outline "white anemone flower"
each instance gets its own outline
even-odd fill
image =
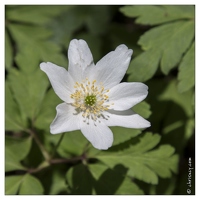
[[[133,51],[127,48],[127,46],[123,44],[118,46],[115,50],[110,52],[94,65],[93,57],[87,43],[83,40],[79,40],[73,39],[70,43],[68,51],[68,56],[69,62],[68,71],[64,68],[56,65],[49,62],[40,64],[40,68],[46,73],[50,81],[55,92],[64,103],[59,104],[56,108],[57,114],[50,126],[50,133],[55,134],[77,130],[81,130],[82,134],[90,141],[95,148],[105,150],[112,146],[113,140],[113,134],[108,126],[120,126],[130,128],[146,128],[150,126],[150,123],[139,115],[132,111],[132,107],[146,98],[148,92],[148,88],[145,84],[137,82],[124,82],[120,83],[127,70]]]

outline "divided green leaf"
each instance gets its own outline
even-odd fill
[[[61,53],[61,47],[52,42],[48,40],[52,33],[50,30],[43,27],[17,24],[10,24],[9,23],[8,28],[11,34],[17,45],[18,51],[15,59],[17,64],[22,71],[29,74],[39,68],[39,65],[41,61],[46,62],[52,62],[65,67],[67,66],[67,60]]]
[[[17,194],[18,191],[21,184],[23,180],[24,176],[20,175],[18,176],[6,176],[5,179],[5,194],[8,195],[13,195]]]
[[[10,86],[8,82],[6,80],[5,85],[5,120],[5,129],[11,131],[18,131],[23,130],[26,126],[26,120],[23,118],[22,117],[20,110],[17,103],[15,101],[11,89],[10,91]]]
[[[18,194],[22,195],[39,195],[43,194],[43,187],[38,179],[32,176],[33,175],[26,174],[26,175],[8,176],[5,179],[5,194],[8,195],[14,195]]]
[[[8,76],[8,81],[11,87],[14,97],[16,101],[19,106],[21,113],[22,113],[28,118],[32,120],[34,120],[38,113],[39,112],[42,101],[45,95],[46,90],[49,84],[49,83],[43,72],[42,74],[40,69],[39,69],[30,74],[25,74],[13,68],[10,72]]]
[[[130,17],[137,17],[136,22],[136,23],[140,24],[149,25],[155,25],[168,22],[173,21],[180,19],[194,19],[194,9],[195,9],[193,5],[161,5],[157,6],[151,5],[138,5],[134,6],[125,6],[120,8],[120,10],[125,16]]]
[[[29,174],[26,174],[23,178],[23,182],[21,184],[19,191],[19,195],[42,195],[44,191],[43,187],[39,180],[35,177]]]
[[[144,101],[142,102],[141,102],[133,107],[132,110],[136,112],[136,113],[140,115],[146,119],[149,118],[150,114],[151,115],[150,105],[146,102]]]
[[[191,43],[194,38],[194,21],[178,21],[156,27],[151,29],[144,34],[140,38],[139,43],[145,51],[135,58],[131,63],[129,67],[128,73],[130,74],[129,81],[145,81],[151,78],[155,74],[160,62],[162,72],[165,74],[168,74],[170,70],[178,65],[180,61],[182,56],[189,47]]]
[[[166,101],[172,101],[179,105],[184,111],[186,116],[191,117],[193,117],[194,113],[193,104],[192,106],[193,91],[192,89],[185,92],[181,94],[177,91],[177,81],[175,80],[171,80],[167,87],[159,96],[159,100]]]
[[[87,149],[87,145],[90,143],[87,140],[80,131],[74,131],[70,132],[64,133],[65,134],[63,139],[58,149],[58,153],[63,157],[74,155],[80,155]]]
[[[195,81],[195,49],[195,45],[194,42],[188,51],[183,58],[180,64],[179,68],[178,81],[179,79],[178,89],[180,93],[187,91],[191,88],[194,87]]]
[[[19,139],[7,136],[5,138],[5,169],[6,171],[10,171],[20,169],[24,169],[26,168],[22,166],[20,162],[22,160],[27,156],[30,150],[32,142],[32,138],[30,137],[23,139]]]
[[[11,21],[27,23],[40,24],[45,24],[49,22],[52,18],[57,16],[63,12],[68,10],[73,6],[53,5],[30,5],[16,6],[12,7],[8,5],[6,7],[6,18]]]
[[[132,182],[130,178],[126,176],[127,170],[128,169],[121,165],[117,165],[111,169],[107,167],[108,166],[98,163],[94,163],[96,164],[83,165],[85,164],[80,164],[73,167],[68,171],[66,175],[67,181],[70,187],[72,194],[96,194],[100,195],[123,194],[143,194],[143,191],[133,182]]]
[[[135,141],[136,143],[129,148],[123,150],[118,152],[109,152],[109,150],[106,152],[99,152],[95,157],[100,160],[108,166],[112,168],[116,165],[121,163],[128,168],[127,174],[130,176],[151,184],[158,184],[158,176],[165,178],[169,178],[171,175],[171,171],[176,172],[177,165],[178,159],[177,155],[173,155],[174,153],[174,148],[169,145],[161,145],[158,149],[152,150],[160,141],[160,136],[156,134],[152,135],[152,133],[146,133],[139,141]]]
[[[116,194],[125,195],[135,195],[144,194],[142,190],[131,180],[131,178],[126,176],[127,172],[128,169],[124,167],[124,166],[120,164],[115,166],[111,169],[107,167],[107,166],[100,163],[97,163],[89,165],[89,169],[92,175],[95,179],[96,180],[94,186],[95,190],[95,194],[104,195]]]
[[[80,195],[80,194],[84,195],[88,195],[92,194],[94,181],[95,181],[91,174],[89,170],[86,165],[80,164],[78,165],[76,165],[68,170],[66,174],[66,176],[67,182],[70,188],[71,194],[76,194]]]
[[[53,88],[49,89],[45,95],[41,105],[41,108],[34,123],[36,127],[41,129],[48,130],[49,132],[49,128],[51,123],[55,117],[56,115],[56,106],[62,102],[59,98],[55,93],[53,89],[51,89]],[[41,73],[43,73],[42,70]]]

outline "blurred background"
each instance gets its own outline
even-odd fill
[[[195,169],[189,170],[189,168],[195,168],[195,149],[194,76],[194,5],[180,6],[154,6],[86,5],[39,6],[35,5],[5,5],[5,78],[6,84],[5,91],[6,95],[5,122],[6,127],[5,146],[6,152],[5,163],[6,177],[5,194],[173,194],[195,194]],[[102,174],[95,176],[91,169],[91,175],[85,167],[81,167],[76,162],[52,164],[45,169],[44,154],[40,152],[42,145],[48,153],[58,158],[74,158],[81,155],[87,142],[79,132],[66,135],[59,144],[61,135],[52,136],[49,132],[49,126],[55,115],[55,108],[61,101],[54,93],[47,78],[39,69],[39,62],[52,62],[67,69],[68,63],[67,52],[70,40],[75,38],[83,39],[87,42],[92,52],[95,63],[119,45],[124,44],[134,51],[130,66],[122,82],[144,82],[149,88],[149,93],[145,101],[133,109],[151,122],[152,126],[144,131],[112,128],[117,141],[108,153],[119,152],[126,145],[134,146],[147,132],[158,135],[160,139],[159,143],[154,145],[151,150],[163,145],[170,145],[173,149],[172,153],[179,158],[172,166],[178,170],[169,169],[166,176],[153,165],[149,167],[158,177],[157,183],[148,178],[138,178],[125,173],[130,168],[135,166],[121,163],[119,155],[118,165],[113,168],[108,166],[102,169]],[[136,186],[118,190],[120,184],[124,185],[120,181],[118,186],[109,181],[114,178],[109,168],[122,172],[123,177],[129,178]],[[87,179],[92,175],[93,179],[102,181],[100,186],[92,181],[85,186],[78,180]],[[97,163],[98,157],[92,150],[88,154],[88,163]],[[103,183],[110,185],[111,191],[103,190]],[[159,159],[161,169],[165,167],[161,155]],[[123,138],[120,133],[127,134]],[[144,172],[144,177],[149,174]],[[68,175],[62,175],[69,171]],[[32,186],[31,182],[38,186]]]

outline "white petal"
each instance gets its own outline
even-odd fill
[[[94,125],[94,121],[91,120],[88,124],[84,122],[82,122],[81,126],[81,130],[84,136],[91,142],[94,147],[101,150],[105,150],[112,146],[113,140],[113,134],[111,130],[103,123],[95,122],[95,124]]]
[[[71,131],[75,130],[79,130],[80,128],[81,115],[76,112],[75,107],[71,106],[70,104],[62,103],[63,104],[59,104],[56,108],[57,112],[57,114],[55,118],[51,124],[50,127],[50,131],[53,135],[54,134]]]
[[[133,52],[133,51],[127,48],[127,46],[123,45],[123,44],[119,46],[115,49],[116,50],[109,53],[105,56],[98,62],[97,63],[95,67],[95,71],[93,77],[93,78],[97,80],[98,83],[102,82],[103,83],[105,88],[107,89],[111,88],[116,85],[121,81],[125,74],[127,69],[130,62],[131,56]]]
[[[40,66],[41,70],[45,72],[47,75],[56,94],[64,101],[68,103],[72,102],[72,99],[70,98],[70,94],[72,94],[74,90],[74,82],[72,78],[66,69],[62,67],[60,67],[54,64],[49,62],[45,63],[44,62],[40,64]]]
[[[93,57],[89,48],[87,44],[84,40],[80,40],[74,39],[72,40],[71,40],[68,51],[69,66],[68,68],[69,72],[75,80],[80,81],[84,79],[84,72],[86,68],[90,66],[94,66],[93,61]]]
[[[108,126],[120,126],[130,128],[146,128],[151,126],[150,122],[149,122],[139,115],[135,113],[130,109],[129,110],[123,111],[118,111],[110,110],[104,113],[104,115],[106,119],[102,119],[103,122]]]
[[[148,88],[145,84],[141,83],[136,83],[122,83],[115,86],[111,89],[107,95],[109,96],[109,102],[114,103],[113,105],[110,105],[109,109],[120,110],[126,110],[132,107],[143,100],[144,99],[145,99],[148,93]]]

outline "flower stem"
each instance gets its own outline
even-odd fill
[[[34,139],[40,149],[42,154],[46,161],[48,161],[52,158],[51,157],[44,147],[37,135],[32,129],[28,129],[27,131]]]
[[[54,156],[60,144],[64,137],[64,133],[62,133],[60,138],[59,139],[59,140],[55,147],[53,152],[52,157]]]
[[[69,163],[72,163],[83,160],[84,157],[82,156],[78,156],[76,157],[67,159],[59,158],[50,160],[50,163],[53,164]]]
[[[37,168],[32,168],[28,169],[28,171],[26,172],[31,173],[36,173],[40,171],[49,166],[50,166],[50,163],[47,161],[42,162]]]

